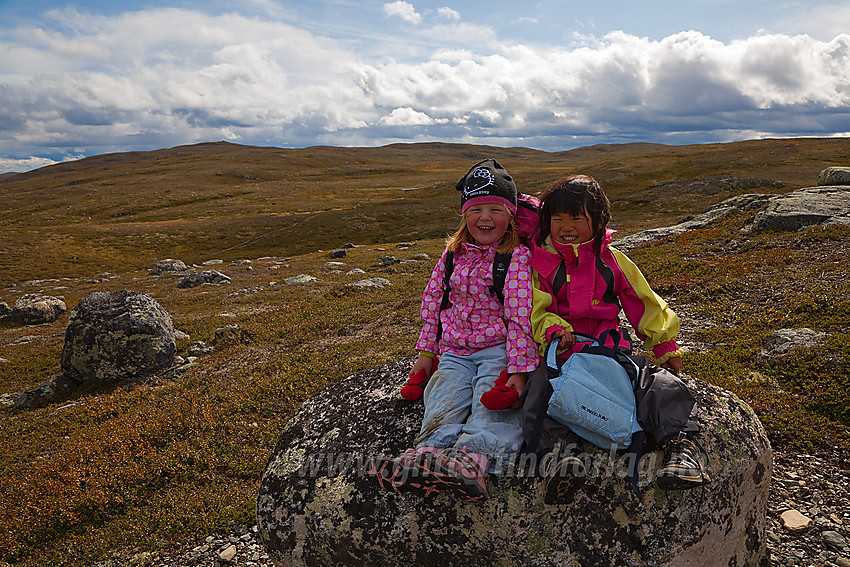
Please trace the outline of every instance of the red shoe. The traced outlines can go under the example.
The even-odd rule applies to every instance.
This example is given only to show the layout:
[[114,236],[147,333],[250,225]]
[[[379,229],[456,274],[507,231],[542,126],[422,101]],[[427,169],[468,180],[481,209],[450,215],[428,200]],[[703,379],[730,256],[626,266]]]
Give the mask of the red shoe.
[[[457,495],[471,502],[479,502],[487,499],[485,476],[479,465],[472,457],[462,450],[451,450],[435,458],[434,463],[435,467],[439,467],[439,482]],[[434,483],[434,477],[428,481]]]
[[375,477],[381,489],[397,492],[409,491],[426,495],[425,484],[430,464],[434,457],[433,453],[421,453],[413,449],[407,449],[404,453],[394,458],[376,458],[371,460],[369,468],[365,471],[365,475]]

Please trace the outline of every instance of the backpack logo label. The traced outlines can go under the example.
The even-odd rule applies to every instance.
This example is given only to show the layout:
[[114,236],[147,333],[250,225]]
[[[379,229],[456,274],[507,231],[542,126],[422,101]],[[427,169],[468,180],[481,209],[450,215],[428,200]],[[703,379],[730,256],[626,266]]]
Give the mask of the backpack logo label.
[[592,415],[605,421],[607,421],[610,419],[608,417],[598,412],[593,410],[582,404],[581,406],[580,406],[582,410]]

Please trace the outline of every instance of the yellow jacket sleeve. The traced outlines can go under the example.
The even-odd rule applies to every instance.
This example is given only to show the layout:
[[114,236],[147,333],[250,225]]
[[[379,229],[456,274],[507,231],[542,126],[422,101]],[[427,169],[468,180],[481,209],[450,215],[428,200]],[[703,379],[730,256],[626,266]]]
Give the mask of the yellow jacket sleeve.
[[623,253],[613,248],[608,248],[613,254],[630,287],[619,294],[623,311],[647,349],[651,349],[657,361],[661,363],[673,356],[681,356],[681,351],[675,341],[679,331],[679,320],[676,314],[660,296],[653,291],[637,266]]

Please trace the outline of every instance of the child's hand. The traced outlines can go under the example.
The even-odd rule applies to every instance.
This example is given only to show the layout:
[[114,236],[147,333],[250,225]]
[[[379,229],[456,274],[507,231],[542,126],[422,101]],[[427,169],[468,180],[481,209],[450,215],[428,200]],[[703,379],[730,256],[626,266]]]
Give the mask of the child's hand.
[[412,377],[419,372],[425,370],[425,376],[430,377],[433,367],[434,359],[420,354],[414,364],[409,374],[409,378]]
[[556,338],[561,338],[558,346],[559,349],[567,350],[571,348],[576,345],[576,340],[574,336],[571,332],[564,330],[560,330],[553,332],[551,336],[553,340]]
[[402,388],[400,393],[403,398],[409,401],[413,401],[423,398],[425,387],[432,374],[436,369],[438,362],[438,358],[433,359],[423,355],[419,355],[412,368],[409,374],[409,380]]
[[[527,377],[525,373],[511,374],[507,381],[506,386],[511,389],[516,391],[520,396],[525,388]],[[510,406],[515,409],[521,407],[518,398],[517,401]]]
[[481,399],[482,405],[491,410],[502,410],[510,408],[518,408],[519,404],[518,400],[525,384],[525,374],[516,374],[508,375],[507,370],[503,370],[500,375],[496,380],[492,389],[482,394]]
[[683,365],[682,358],[677,356],[678,357],[672,357],[665,362],[661,364],[661,367],[677,375],[682,371]]

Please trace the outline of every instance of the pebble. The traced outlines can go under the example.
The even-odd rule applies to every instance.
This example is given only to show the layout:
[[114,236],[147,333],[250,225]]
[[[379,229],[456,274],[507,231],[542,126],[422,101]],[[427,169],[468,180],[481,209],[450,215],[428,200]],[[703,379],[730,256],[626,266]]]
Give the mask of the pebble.
[[783,527],[787,530],[794,533],[804,531],[809,528],[812,522],[811,518],[804,515],[797,510],[793,509],[792,510],[788,510],[782,513],[780,517]]
[[842,535],[835,531],[823,531],[822,536],[824,541],[829,547],[839,551],[844,551],[847,547],[847,541]]
[[234,559],[237,553],[237,549],[236,545],[231,544],[219,553],[219,558],[224,561],[229,563]]

